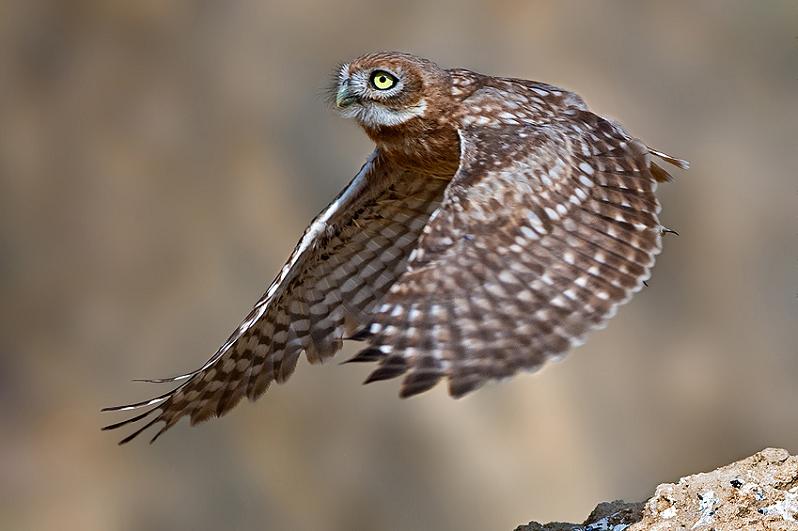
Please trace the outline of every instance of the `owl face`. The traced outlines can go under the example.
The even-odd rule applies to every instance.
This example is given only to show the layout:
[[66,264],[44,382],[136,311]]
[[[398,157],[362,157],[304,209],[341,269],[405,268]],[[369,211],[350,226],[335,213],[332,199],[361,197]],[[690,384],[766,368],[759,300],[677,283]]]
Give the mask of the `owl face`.
[[424,118],[430,103],[425,95],[430,93],[428,88],[436,83],[438,67],[431,63],[427,65],[414,57],[394,54],[373,54],[361,57],[340,67],[333,90],[335,107],[343,116],[357,120],[364,127],[377,129],[387,127],[395,127],[417,118]]

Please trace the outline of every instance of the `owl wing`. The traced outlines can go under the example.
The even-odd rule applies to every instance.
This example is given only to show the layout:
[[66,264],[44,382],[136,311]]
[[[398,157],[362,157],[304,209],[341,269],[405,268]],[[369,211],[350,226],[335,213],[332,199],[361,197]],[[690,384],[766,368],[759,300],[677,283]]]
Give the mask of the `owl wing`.
[[183,417],[188,416],[192,424],[227,412],[245,396],[254,401],[275,381],[281,383],[292,374],[301,353],[305,353],[311,363],[323,361],[339,351],[344,333],[366,323],[365,317],[405,268],[407,259],[431,213],[439,206],[447,181],[413,174],[392,167],[375,151],[349,185],[309,226],[282,270],[250,313],[219,350],[199,369],[178,377],[148,381],[181,383],[174,389],[153,399],[128,405],[107,408],[103,411],[124,411],[150,407],[140,415],[103,428],[113,429],[154,416],[121,443],[127,442],[155,423],[164,423],[152,441]]
[[587,331],[602,326],[631,295],[642,288],[661,246],[662,227],[657,218],[660,207],[654,193],[657,182],[670,176],[650,159],[653,152],[615,125],[589,112],[573,108],[565,124],[467,127],[460,130],[461,164],[446,192],[441,207],[433,214],[409,260],[407,269],[390,289],[359,336],[369,339],[371,345],[357,356],[365,360],[380,360],[367,382],[405,375],[400,396],[408,396],[428,390],[446,376],[450,394],[458,398],[488,380],[509,377],[520,369],[533,370],[581,342]]

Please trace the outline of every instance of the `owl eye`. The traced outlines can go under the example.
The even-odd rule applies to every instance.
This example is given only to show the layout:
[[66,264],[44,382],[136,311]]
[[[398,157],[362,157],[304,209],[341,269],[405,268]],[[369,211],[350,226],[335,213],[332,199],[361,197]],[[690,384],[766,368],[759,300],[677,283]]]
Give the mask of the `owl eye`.
[[379,70],[373,72],[370,78],[370,82],[373,87],[379,90],[386,90],[390,89],[395,86],[397,82],[397,78],[393,75],[385,71]]

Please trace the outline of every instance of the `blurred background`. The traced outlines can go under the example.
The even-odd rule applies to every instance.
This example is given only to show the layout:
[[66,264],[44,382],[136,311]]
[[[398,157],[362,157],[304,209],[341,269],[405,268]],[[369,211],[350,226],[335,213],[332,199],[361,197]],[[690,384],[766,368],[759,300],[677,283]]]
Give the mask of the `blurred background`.
[[[798,250],[796,245],[798,102],[798,4],[790,1],[619,2],[294,0],[281,2],[11,0],[0,3],[0,454],[0,528],[101,530],[218,529],[335,530],[502,530],[530,520],[581,520],[599,500],[648,498],[656,484],[727,463],[772,445],[798,452]],[[327,110],[321,93],[335,64],[377,49],[401,49],[429,57],[443,65],[550,82],[575,90],[598,112],[616,118],[652,146],[690,160],[693,168],[660,188],[664,223],[682,234],[668,238],[649,286],[566,360],[455,401],[447,398],[444,386],[406,402],[397,399],[398,381],[361,387],[370,367],[301,364],[288,385],[274,386],[257,404],[242,404],[226,417],[190,429],[184,421],[152,446],[141,440],[119,449],[119,433],[100,433],[99,426],[122,417],[99,413],[100,407],[142,399],[161,389],[129,379],[170,375],[197,367],[213,353],[269,284],[308,222],[354,174],[372,148],[364,133]]]

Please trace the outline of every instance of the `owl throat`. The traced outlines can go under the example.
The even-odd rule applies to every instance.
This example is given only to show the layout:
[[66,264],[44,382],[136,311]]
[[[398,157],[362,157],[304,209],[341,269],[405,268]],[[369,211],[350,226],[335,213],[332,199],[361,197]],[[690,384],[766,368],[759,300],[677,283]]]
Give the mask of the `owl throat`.
[[459,166],[460,153],[459,138],[456,127],[451,123],[431,123],[431,121],[418,118],[397,126],[389,127],[373,127],[363,126],[366,132],[386,159],[400,167],[441,178],[451,179]]

